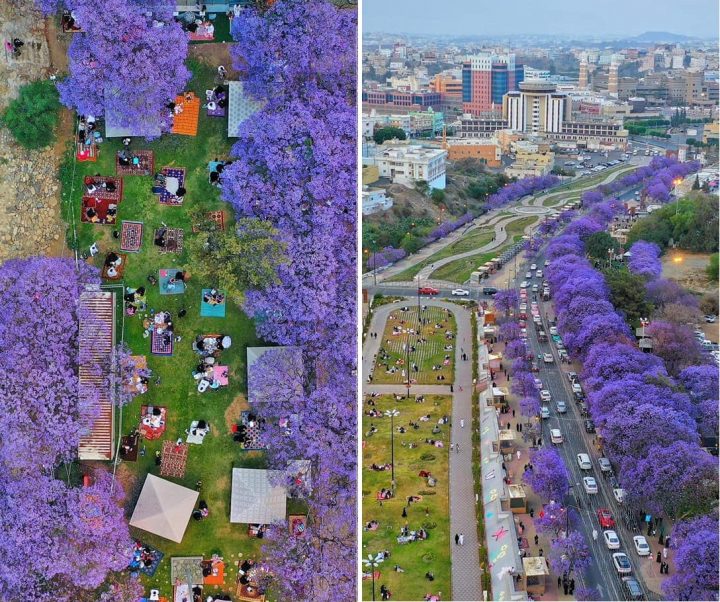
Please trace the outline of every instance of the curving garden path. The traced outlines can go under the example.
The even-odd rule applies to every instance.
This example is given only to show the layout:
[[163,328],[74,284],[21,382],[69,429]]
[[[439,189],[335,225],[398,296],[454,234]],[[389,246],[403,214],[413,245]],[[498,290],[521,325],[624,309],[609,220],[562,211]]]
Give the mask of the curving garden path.
[[[457,331],[455,350],[455,374],[452,401],[451,443],[460,445],[460,453],[452,452],[449,456],[450,535],[451,541],[452,600],[473,601],[482,600],[481,572],[479,561],[479,541],[477,535],[477,519],[472,467],[472,361],[462,361],[462,349],[471,357],[472,339],[471,312],[456,304],[435,300],[426,300],[425,305],[448,309],[455,315]],[[375,358],[383,339],[376,339],[368,337],[364,344],[362,361],[363,387],[364,393],[373,392],[406,394],[406,385],[376,385],[367,383],[367,376],[372,373]],[[383,332],[390,313],[408,303],[404,301],[381,306],[375,311],[370,324],[369,332]],[[411,387],[411,394],[435,394],[446,395],[450,393],[449,385],[419,385]],[[455,533],[464,533],[464,546],[458,546],[452,542]]]
[[[420,279],[439,286],[455,286],[456,283],[430,279],[432,272],[453,261],[477,254],[482,254],[502,246],[507,240],[505,227],[516,220],[533,215],[543,215],[551,212],[559,206],[567,196],[579,196],[584,192],[609,183],[637,167],[636,163],[609,174],[604,180],[571,191],[561,190],[523,199],[515,207],[497,209],[474,220],[465,228],[456,231],[396,263],[377,275],[377,282],[385,281],[423,261],[463,237],[468,233],[480,227],[494,226],[495,240],[477,249],[441,259],[422,269],[419,273]],[[547,201],[555,198],[559,201],[551,205],[543,205]],[[532,232],[533,224],[524,229],[525,234]],[[513,216],[499,215],[508,211],[513,212]],[[372,278],[371,273],[365,273],[362,278]],[[400,286],[404,283],[393,283]],[[410,285],[415,283],[409,280]]]

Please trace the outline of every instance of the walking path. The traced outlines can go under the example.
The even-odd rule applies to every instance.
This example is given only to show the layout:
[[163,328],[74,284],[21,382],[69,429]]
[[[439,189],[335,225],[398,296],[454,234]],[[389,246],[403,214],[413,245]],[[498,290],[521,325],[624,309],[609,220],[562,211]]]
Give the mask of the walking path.
[[[451,451],[449,461],[450,470],[449,481],[450,503],[450,536],[453,541],[455,533],[464,535],[464,546],[452,544],[452,599],[460,601],[482,601],[481,571],[479,563],[479,542],[477,536],[477,517],[475,511],[475,498],[472,468],[472,409],[471,405],[472,383],[472,361],[462,361],[463,352],[472,358],[472,336],[471,313],[457,304],[428,299],[424,305],[448,309],[455,315],[457,330],[455,350],[456,356],[451,429],[451,443],[460,445],[460,452]],[[372,373],[374,359],[382,342],[381,338],[368,337],[365,342],[362,360],[364,391],[404,395],[407,391],[405,385],[374,385],[367,382],[367,376]],[[403,306],[405,301],[382,306],[374,312],[369,332],[383,332],[390,313]],[[411,387],[410,394],[448,394],[451,388],[446,385],[419,385]]]
[[[419,274],[421,280],[428,281],[431,274],[440,267],[458,259],[486,252],[499,247],[505,243],[507,236],[505,230],[499,230],[500,227],[532,214],[541,215],[552,211],[562,202],[562,197],[568,195],[577,196],[600,185],[609,184],[617,178],[638,167],[636,163],[609,175],[602,181],[569,191],[565,189],[525,198],[515,207],[497,209],[475,219],[465,228],[456,231],[392,265],[376,276],[378,282],[383,282],[427,259],[434,254],[457,241],[471,231],[484,226],[494,226],[496,239],[481,248],[441,259],[422,269]],[[559,196],[559,202],[549,206],[544,206],[544,201]],[[457,284],[443,281],[433,281],[442,286]],[[510,210],[514,216],[499,215]],[[372,278],[372,273],[365,273],[362,278]],[[532,225],[525,228],[526,235],[532,229]]]

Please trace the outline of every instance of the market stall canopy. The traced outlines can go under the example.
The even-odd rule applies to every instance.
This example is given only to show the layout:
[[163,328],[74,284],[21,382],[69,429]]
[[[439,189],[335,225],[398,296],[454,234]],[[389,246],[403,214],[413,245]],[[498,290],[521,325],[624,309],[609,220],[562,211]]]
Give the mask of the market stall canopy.
[[144,530],[164,538],[180,543],[182,539],[199,494],[198,492],[150,474],[147,477],[129,524],[134,527]]

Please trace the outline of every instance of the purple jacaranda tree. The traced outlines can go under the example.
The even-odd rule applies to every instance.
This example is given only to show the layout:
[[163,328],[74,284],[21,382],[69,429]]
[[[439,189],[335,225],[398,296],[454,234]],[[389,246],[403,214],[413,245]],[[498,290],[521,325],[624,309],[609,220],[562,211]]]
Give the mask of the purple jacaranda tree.
[[467,224],[473,219],[473,215],[470,212],[466,213],[456,220],[442,223],[430,232],[424,239],[425,244],[428,244],[446,236],[452,232]]
[[569,235],[577,235],[582,240],[584,240],[593,234],[604,230],[603,223],[589,216],[584,216],[575,220],[565,228],[564,234]]
[[516,289],[500,289],[493,298],[493,304],[497,312],[501,313],[506,317],[518,307],[519,303],[519,295]]
[[634,274],[640,275],[647,280],[653,280],[658,278],[662,271],[662,265],[660,259],[660,255],[661,251],[658,245],[641,240],[634,243],[629,250],[631,256],[628,262],[628,269]]
[[519,338],[521,333],[519,323],[513,320],[509,320],[500,324],[498,334],[498,340],[504,342],[508,342],[515,340]]
[[581,196],[581,200],[584,207],[590,207],[603,201],[604,197],[602,193],[598,189],[594,189],[584,192]]
[[572,531],[564,538],[559,538],[554,540],[551,545],[548,557],[550,567],[554,573],[559,574],[565,573],[572,574],[583,573],[592,563],[592,556],[584,536],[580,531]]
[[584,249],[582,242],[578,236],[576,235],[561,234],[553,239],[548,245],[546,255],[551,261],[561,257],[569,255],[580,255],[583,253]]
[[[84,285],[99,282],[98,271],[83,264],[80,273],[75,271],[74,262],[65,259],[33,258],[22,260],[11,260],[0,266],[0,392],[4,401],[0,410],[0,431],[13,434],[0,447],[0,464],[13,471],[49,470],[59,462],[73,459],[79,442],[86,429],[82,419],[92,411],[81,398],[78,379],[78,299]],[[18,358],[22,358],[23,370],[18,370]]]
[[505,348],[504,355],[505,358],[512,360],[526,357],[528,352],[527,345],[521,340],[515,340],[508,343]]
[[143,134],[149,133],[158,128],[167,128],[170,123],[169,111],[165,106],[182,92],[191,75],[184,63],[187,56],[188,38],[178,23],[170,19],[157,26],[140,5],[122,0],[85,0],[74,3],[76,22],[84,31],[73,36],[69,49],[69,77],[58,84],[62,103],[82,114],[91,114],[97,117],[111,117],[115,126],[131,128]]
[[695,513],[710,510],[718,496],[718,475],[717,460],[712,456],[700,448],[699,444],[682,441],[676,441],[667,446],[656,445],[649,448],[646,457],[639,458],[637,462],[626,467],[622,473],[622,482],[629,496],[655,513],[663,512],[673,518],[681,516],[690,509]]
[[580,296],[573,298],[567,307],[558,318],[558,327],[564,333],[576,333],[581,327],[583,321],[593,315],[600,315],[613,313],[614,308],[610,302],[602,299]]
[[243,11],[240,17],[233,20],[231,33],[237,42],[231,49],[233,66],[245,75],[245,84],[250,93],[261,99],[274,99],[282,102],[283,98],[312,97],[318,89],[353,101],[356,82],[356,48],[357,12],[348,10],[340,10],[330,2],[319,0],[298,3],[286,0],[273,3],[266,11],[252,7]]
[[649,375],[666,374],[662,360],[651,354],[643,353],[634,345],[619,343],[605,343],[596,345],[586,354],[582,373],[584,386],[590,390],[600,389],[608,383],[621,381],[627,375]]
[[628,466],[635,461],[646,456],[650,448],[657,445],[668,446],[677,441],[693,443],[698,440],[695,422],[691,417],[684,413],[660,407],[651,400],[643,400],[638,403],[628,402],[610,412],[607,417],[603,431],[605,453],[623,466]]
[[674,556],[675,572],[661,585],[666,600],[691,601],[703,601],[718,600],[719,581],[718,548],[719,544],[717,510],[713,514],[677,523],[672,532],[671,540],[676,551]]
[[539,397],[536,395],[530,396],[525,396],[520,399],[519,404],[520,411],[523,416],[530,417],[539,416],[541,409]]
[[380,251],[370,254],[366,262],[366,267],[371,270],[389,265],[398,261],[408,255],[404,249],[396,249],[391,246],[387,246]]
[[597,343],[623,341],[631,338],[632,334],[628,326],[622,318],[615,313],[589,315],[582,322],[576,334],[565,336],[565,345],[571,355],[581,357]]
[[518,374],[524,372],[528,372],[530,369],[530,363],[526,357],[519,357],[512,360],[511,369],[511,374]]
[[551,175],[530,177],[508,184],[494,194],[488,197],[487,205],[492,209],[498,208],[523,197],[549,188],[559,182],[559,178]]
[[557,451],[552,448],[541,448],[531,453],[530,459],[533,469],[524,473],[523,479],[542,499],[549,501],[561,501],[569,490],[569,475],[563,460]]
[[698,308],[698,301],[696,297],[684,289],[674,281],[660,278],[647,282],[646,287],[646,294],[647,300],[657,307],[661,307],[668,304],[673,304],[684,305],[694,308]]
[[692,366],[685,369],[678,375],[678,379],[689,393],[692,399],[697,401],[712,400],[717,400],[719,387],[719,375],[718,370],[715,366],[709,365],[703,365],[701,366]]
[[[560,502],[556,501],[544,505],[541,511],[536,513],[533,522],[539,534],[548,534],[552,533],[553,537],[558,537],[561,532],[565,532],[568,527],[572,528],[578,522],[578,515],[570,508],[565,507]],[[566,512],[570,512],[569,518]]]
[[602,599],[602,597],[597,589],[586,585],[577,586],[574,592],[574,599],[578,602],[590,602],[600,600]]
[[653,321],[646,327],[646,333],[653,341],[653,354],[661,358],[665,363],[668,373],[676,375],[685,368],[695,364],[701,363],[702,359],[701,349],[690,328],[685,325],[660,321]]
[[530,372],[522,372],[518,374],[514,374],[510,387],[513,394],[519,397],[528,397],[538,393],[534,382],[534,378]]

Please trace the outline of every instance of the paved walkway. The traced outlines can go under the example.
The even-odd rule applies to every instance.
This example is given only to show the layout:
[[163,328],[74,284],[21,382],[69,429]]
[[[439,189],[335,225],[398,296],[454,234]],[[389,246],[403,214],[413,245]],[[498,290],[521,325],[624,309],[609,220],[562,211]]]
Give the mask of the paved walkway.
[[[450,530],[452,562],[452,600],[463,601],[482,601],[481,570],[479,564],[479,542],[477,536],[477,522],[472,470],[472,409],[471,405],[472,383],[472,361],[462,361],[463,350],[471,359],[472,347],[471,313],[456,304],[433,300],[427,300],[426,305],[448,309],[455,315],[457,330],[455,350],[456,356],[451,431],[451,443],[460,445],[459,454],[450,449],[450,470],[449,481],[450,503]],[[368,337],[365,342],[362,363],[365,392],[405,394],[407,388],[403,385],[374,385],[366,381],[372,370],[375,356],[383,339]],[[390,313],[403,306],[405,301],[382,306],[374,312],[369,332],[382,333]],[[411,388],[411,394],[449,394],[449,385],[418,385]],[[455,533],[464,535],[464,546],[454,545]]]

